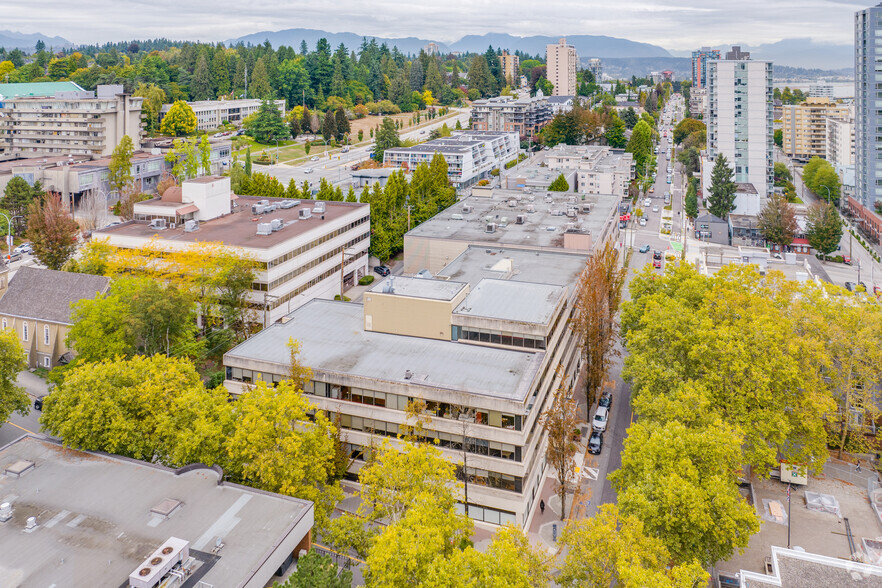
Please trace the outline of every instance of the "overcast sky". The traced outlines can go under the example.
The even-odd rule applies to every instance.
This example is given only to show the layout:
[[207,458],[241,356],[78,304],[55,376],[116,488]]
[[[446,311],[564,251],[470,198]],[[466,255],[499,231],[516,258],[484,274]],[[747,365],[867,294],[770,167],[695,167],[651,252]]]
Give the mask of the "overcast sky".
[[0,0],[0,29],[64,37],[76,43],[84,43],[162,37],[193,40],[218,41],[260,31],[305,28],[388,37],[412,36],[450,42],[468,34],[507,33],[519,36],[582,34],[608,35],[656,44],[670,50],[692,49],[699,46],[738,43],[754,45],[786,39],[811,37],[815,42],[843,44],[853,43],[853,11],[872,5],[843,0],[615,0],[449,0],[430,2],[382,0],[250,0],[245,2],[224,0],[80,0],[69,2],[54,0]]

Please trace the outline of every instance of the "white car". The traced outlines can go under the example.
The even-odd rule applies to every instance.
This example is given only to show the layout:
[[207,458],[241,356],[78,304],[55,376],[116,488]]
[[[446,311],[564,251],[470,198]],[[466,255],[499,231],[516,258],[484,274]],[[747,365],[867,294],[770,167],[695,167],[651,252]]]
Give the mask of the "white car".
[[598,407],[593,419],[592,424],[593,429],[601,432],[606,431],[609,414],[607,407]]
[[310,159],[310,161],[318,161],[319,159],[319,157],[317,156],[312,156]]
[[313,168],[305,168],[303,171],[304,174],[309,174],[314,172]]
[[30,243],[25,243],[18,246],[13,249],[13,253],[26,254],[32,254],[32,247]]
[[658,206],[656,205],[657,206],[653,206],[652,209],[653,212],[658,212],[659,210]]
[[644,217],[642,218],[640,218],[639,223],[640,226],[646,226],[647,222],[646,218]]
[[650,198],[646,198],[643,203],[647,207],[652,205],[652,201]]

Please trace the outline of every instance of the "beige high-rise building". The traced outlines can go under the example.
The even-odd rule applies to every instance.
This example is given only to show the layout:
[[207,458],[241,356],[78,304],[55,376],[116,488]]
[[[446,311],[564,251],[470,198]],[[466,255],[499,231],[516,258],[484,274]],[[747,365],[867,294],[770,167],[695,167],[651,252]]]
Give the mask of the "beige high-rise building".
[[124,135],[129,135],[136,150],[141,146],[141,109],[143,98],[126,95],[122,85],[99,85],[96,91],[62,91],[46,97],[23,95],[5,99],[0,105],[0,160],[22,158],[43,158],[52,156],[83,155],[98,157],[110,155]]
[[499,58],[500,60],[502,72],[507,85],[513,88],[517,87],[519,79],[519,56],[509,54],[505,51],[503,51]]
[[828,118],[847,118],[849,111],[846,105],[832,102],[829,98],[821,97],[810,97],[800,105],[786,105],[783,109],[783,150],[789,157],[802,161],[807,161],[813,157],[825,158],[827,133],[826,122]]
[[547,44],[547,78],[553,85],[552,96],[574,96],[576,92],[576,73],[578,62],[578,57],[575,47],[567,44],[565,38],[561,38],[557,44]]

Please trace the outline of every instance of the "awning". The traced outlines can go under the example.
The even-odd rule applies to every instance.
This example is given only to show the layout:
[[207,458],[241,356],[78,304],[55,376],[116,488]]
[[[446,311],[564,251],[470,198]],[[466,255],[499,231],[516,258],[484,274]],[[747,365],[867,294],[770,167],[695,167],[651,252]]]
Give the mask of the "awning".
[[198,206],[194,205],[195,204],[190,204],[190,205],[177,209],[176,212],[177,215],[181,216],[192,213],[198,212],[199,210]]

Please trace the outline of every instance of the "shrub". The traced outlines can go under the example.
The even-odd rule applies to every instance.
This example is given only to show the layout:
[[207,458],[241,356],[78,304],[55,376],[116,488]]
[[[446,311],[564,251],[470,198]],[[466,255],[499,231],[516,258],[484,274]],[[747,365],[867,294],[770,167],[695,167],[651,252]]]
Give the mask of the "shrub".
[[481,179],[483,180],[479,180],[477,183],[478,186],[486,186],[490,184],[489,180],[485,179]]
[[491,170],[491,176],[496,177],[498,177],[500,173],[500,172],[499,168],[495,168]]
[[358,285],[362,286],[371,284],[374,280],[374,276],[372,275],[366,275],[364,276],[358,280]]

